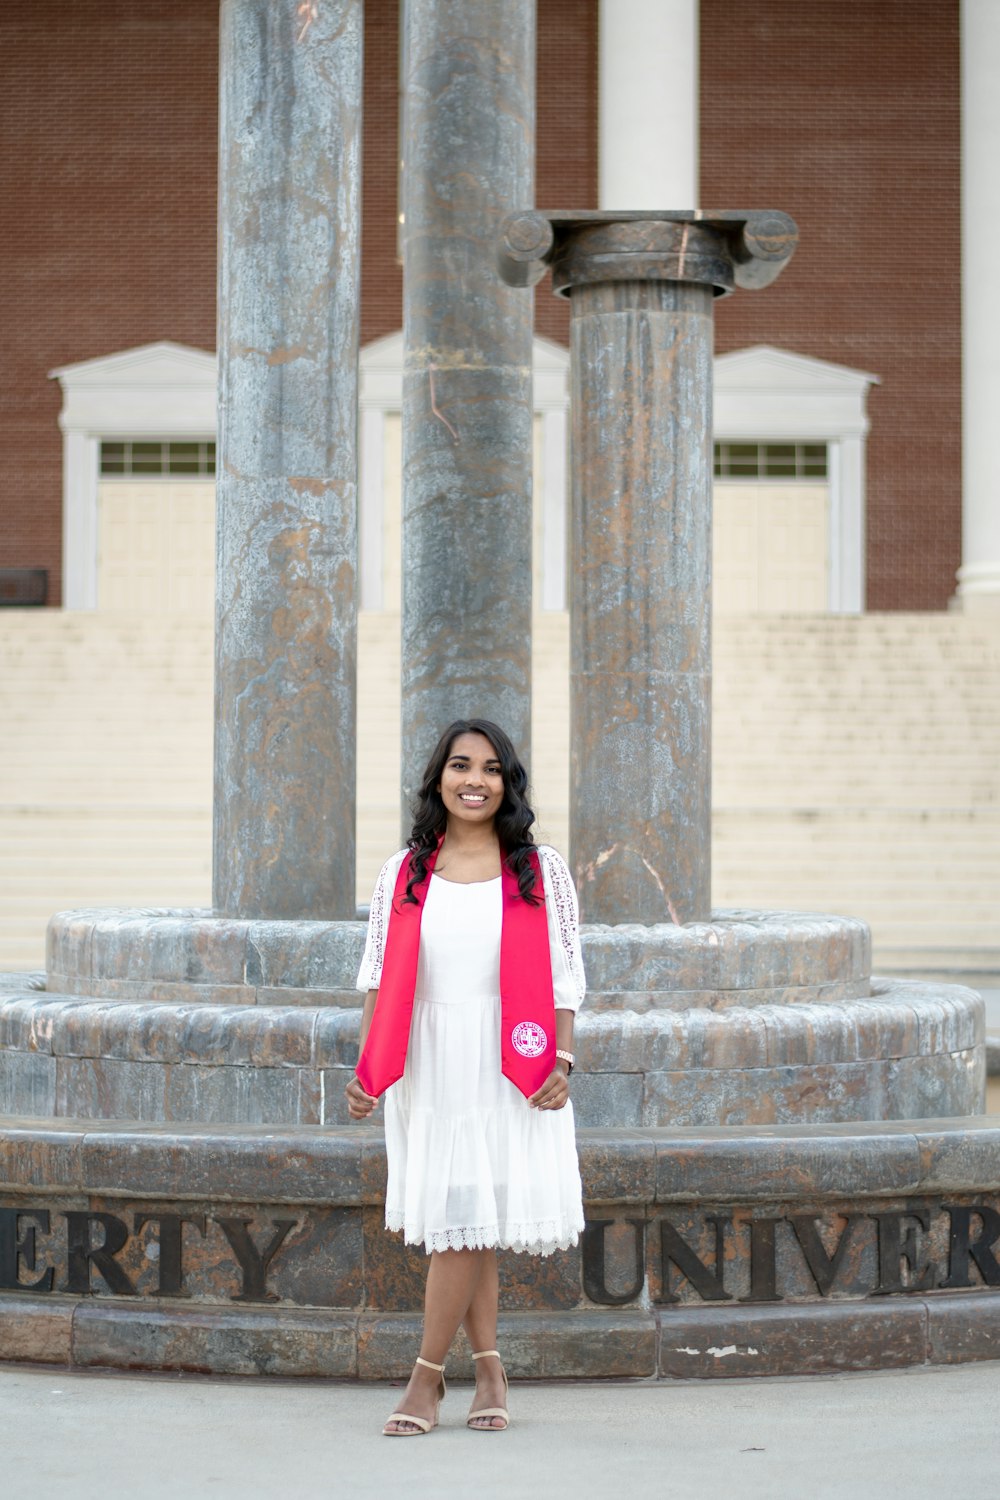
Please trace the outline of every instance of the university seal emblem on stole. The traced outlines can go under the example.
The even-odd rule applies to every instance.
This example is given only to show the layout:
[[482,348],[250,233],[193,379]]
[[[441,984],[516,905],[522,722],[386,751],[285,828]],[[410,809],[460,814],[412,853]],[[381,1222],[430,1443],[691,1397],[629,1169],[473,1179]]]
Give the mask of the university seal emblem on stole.
[[544,1030],[539,1024],[531,1021],[522,1021],[513,1028],[511,1035],[511,1042],[516,1051],[522,1056],[531,1058],[539,1056],[545,1051],[548,1039]]

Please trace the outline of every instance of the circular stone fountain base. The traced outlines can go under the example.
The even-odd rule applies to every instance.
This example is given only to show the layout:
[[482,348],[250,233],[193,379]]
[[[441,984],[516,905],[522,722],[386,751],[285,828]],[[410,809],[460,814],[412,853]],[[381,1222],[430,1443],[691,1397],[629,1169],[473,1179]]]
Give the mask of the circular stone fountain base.
[[[543,1260],[502,1252],[500,1345],[513,1378],[707,1377],[824,1372],[996,1358],[1000,1330],[1000,1119],[968,1119],[900,1124],[705,1130],[580,1131],[580,1151],[588,1225],[581,1245]],[[425,1256],[382,1230],[385,1155],[380,1131],[194,1126],[6,1119],[0,1122],[0,1358],[78,1366],[370,1379],[404,1378],[417,1351]],[[472,1374],[462,1342],[449,1358],[449,1375]]]
[[[981,1118],[985,1056],[982,1000],[967,989],[870,978],[868,928],[841,917],[738,912],[686,927],[590,927],[582,935],[591,994],[577,1024],[579,1068],[573,1080],[587,1218],[582,1244],[543,1261],[503,1252],[501,1336],[513,1376],[658,1377],[798,1373],[995,1357],[1000,1328],[1000,1120]],[[356,1057],[360,999],[353,987],[364,939],[364,924],[231,921],[192,911],[63,912],[50,925],[46,987],[13,975],[0,985],[0,1256],[0,1357],[79,1365],[371,1378],[404,1376],[417,1347],[425,1256],[382,1229],[385,1156],[378,1124],[346,1125],[342,1090]],[[470,1373],[460,1348],[448,1368]]]
[[[870,935],[864,922],[837,916],[739,911],[715,913],[711,922],[674,926],[593,926],[582,929],[589,998],[577,1021],[574,1105],[579,1125],[635,1128],[662,1125],[826,1123],[971,1114],[982,1108],[985,1083],[985,1024],[981,997],[960,987],[870,978]],[[364,945],[364,923],[232,920],[197,911],[73,911],[55,916],[49,927],[47,991],[6,999],[0,1070],[11,1108],[23,1108],[16,1078],[30,1080],[31,1097],[54,1117],[321,1125],[349,1123],[342,1091],[356,1064],[361,998],[353,987]]]

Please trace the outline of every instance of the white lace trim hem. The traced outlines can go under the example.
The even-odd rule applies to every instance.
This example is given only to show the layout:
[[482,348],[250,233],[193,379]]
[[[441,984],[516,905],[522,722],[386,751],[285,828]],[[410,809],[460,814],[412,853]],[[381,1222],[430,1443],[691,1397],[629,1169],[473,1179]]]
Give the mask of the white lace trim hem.
[[500,1248],[544,1256],[577,1245],[582,1226],[570,1226],[565,1220],[523,1224],[497,1224],[457,1227],[421,1234],[408,1231],[403,1212],[386,1209],[385,1228],[392,1232],[403,1232],[405,1244],[423,1244],[427,1252],[450,1250]]

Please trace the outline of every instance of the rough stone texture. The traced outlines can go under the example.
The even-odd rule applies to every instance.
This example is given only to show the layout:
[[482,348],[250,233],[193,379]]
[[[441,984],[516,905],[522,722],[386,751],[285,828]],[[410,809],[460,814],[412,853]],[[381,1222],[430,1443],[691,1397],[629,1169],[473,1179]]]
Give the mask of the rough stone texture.
[[53,993],[161,1003],[358,1006],[355,982],[364,949],[366,924],[359,921],[253,921],[219,917],[203,909],[100,909],[57,913],[50,919],[47,936],[47,988]]
[[715,293],[770,284],[793,252],[798,234],[792,221],[780,213],[546,213],[523,210],[508,216],[497,239],[498,269],[511,286],[534,285],[551,262],[554,290],[571,301],[572,466],[570,715],[571,719],[570,833],[571,859],[585,919],[609,922],[704,922],[710,911],[710,727],[712,306]]
[[[503,1350],[505,1366],[511,1378],[643,1378],[657,1373],[657,1321],[654,1314],[640,1310],[575,1311],[571,1320],[546,1313],[501,1313],[498,1325],[498,1341]],[[420,1320],[412,1315],[388,1314],[359,1318],[358,1376],[363,1379],[407,1378],[415,1355],[419,1350]],[[473,1373],[472,1361],[464,1356],[463,1340],[459,1341],[456,1359],[449,1358],[449,1374],[468,1379]]]
[[530,742],[531,511],[532,421],[531,382],[532,303],[501,284],[494,267],[494,242],[500,219],[517,203],[533,200],[535,7],[527,0],[409,0],[404,55],[404,288],[402,700],[403,800],[407,808],[428,754],[448,721],[477,714],[499,721],[526,756]]
[[890,1368],[922,1363],[928,1358],[925,1330],[926,1308],[921,1302],[898,1306],[851,1304],[847,1306],[684,1309],[664,1313],[661,1326],[659,1374],[678,1378],[740,1377],[758,1375],[831,1373],[841,1370]]
[[573,1106],[577,1124],[581,1126],[596,1126],[605,1121],[614,1121],[619,1128],[629,1129],[642,1125],[644,1079],[640,1073],[586,1073],[581,1071],[578,1077],[574,1076],[572,1087]]
[[5,1052],[0,1060],[0,1115],[34,1115],[45,1118],[56,1114],[56,1060],[50,1056],[34,1053]]
[[[501,1313],[498,1337],[511,1378],[715,1378],[818,1373],[994,1359],[1000,1322],[1000,1294],[966,1293],[877,1303],[704,1308],[577,1310],[569,1317],[543,1312]],[[148,1306],[111,1299],[93,1300],[0,1296],[0,1358],[83,1367],[172,1370],[220,1374],[405,1380],[420,1344],[420,1315],[227,1306]],[[470,1379],[474,1370],[462,1335],[449,1355],[448,1378]]]
[[[583,923],[581,938],[588,981],[588,1009],[610,1007],[687,1009],[695,1005],[721,1009],[730,1004],[789,1003],[812,997],[846,998],[867,994],[871,968],[870,930],[858,919],[815,914],[731,910],[714,912],[710,921],[685,924],[622,922],[616,925]],[[841,993],[829,993],[839,985]]]
[[[259,1127],[185,1127],[183,1134],[163,1126],[132,1125],[116,1130],[89,1128],[79,1141],[76,1185],[85,1184],[91,1191],[171,1199],[252,1202],[258,1204],[309,1203],[319,1205],[359,1206],[377,1201],[384,1190],[384,1144],[361,1131],[308,1132],[292,1128],[279,1128],[262,1133]],[[377,1146],[376,1160],[372,1163],[369,1152]],[[50,1174],[50,1186],[60,1180]]]
[[[919,1140],[910,1123],[877,1123],[836,1127],[784,1126],[761,1129],[722,1127],[700,1130],[642,1132],[640,1139],[648,1138],[655,1153],[656,1203],[730,1201],[736,1182],[743,1201],[771,1201],[783,1197],[790,1183],[799,1184],[805,1197],[865,1197],[874,1193],[902,1194],[944,1185],[924,1171]],[[988,1154],[990,1141],[1000,1145],[997,1120],[983,1132],[976,1128],[982,1121],[945,1122],[941,1138],[964,1141],[970,1130],[983,1141],[983,1154]],[[990,1179],[965,1171],[965,1160],[956,1162],[948,1185],[955,1187]],[[617,1173],[617,1151],[612,1158]],[[600,1141],[603,1132],[592,1133]]]
[[[762,1203],[924,1195],[938,1198],[980,1190],[1000,1194],[1000,1116],[976,1116],[957,1119],[824,1125],[621,1130],[580,1129],[578,1141],[586,1202],[661,1205],[733,1201],[736,1184],[740,1202]],[[385,1149],[381,1131],[356,1128],[322,1130],[244,1125],[139,1124],[7,1118],[0,1122],[0,1185],[15,1193],[84,1191],[140,1198],[362,1206],[381,1204],[385,1188]]]
[[357,1374],[355,1319],[333,1315],[239,1308],[158,1311],[121,1306],[81,1306],[73,1322],[73,1363],[77,1365],[133,1369],[162,1369],[217,1374],[343,1378]]
[[709,286],[581,286],[572,293],[571,356],[573,455],[571,546],[571,860],[585,920],[683,923],[708,917],[710,906],[710,619],[712,292]]
[[[55,913],[48,926],[48,989],[53,992],[121,999],[215,1003],[357,1005],[355,981],[364,947],[365,929],[363,922],[238,921],[195,909],[98,910]],[[799,913],[719,911],[706,923],[603,926],[584,924],[581,935],[589,987],[587,1009],[714,1009],[860,998],[870,992],[870,933],[866,924],[853,918]],[[45,989],[36,982],[7,989]]]
[[72,1364],[72,1329],[74,1315],[79,1305],[76,1299],[34,1298],[20,1294],[15,1297],[3,1297],[0,1318],[0,1360],[66,1365]]
[[[832,1123],[871,1119],[916,1119],[975,1113],[983,1107],[985,1080],[983,1001],[973,990],[908,982],[877,980],[870,994],[795,1004],[581,1011],[577,1024],[573,1103],[581,1126]],[[172,1120],[189,1122],[348,1125],[344,1090],[356,1062],[361,1009],[336,1005],[216,1004],[111,1000],[5,988],[0,994],[0,1100],[9,1112],[100,1119]]]
[[964,1292],[927,1299],[927,1337],[929,1362],[937,1364],[951,1364],[979,1360],[996,1361],[1000,1347],[1000,1295],[986,1298]]
[[[594,1283],[583,1247],[541,1260],[504,1253],[501,1258],[501,1340],[512,1375],[539,1377],[677,1377],[817,1372],[993,1357],[1000,1310],[1000,1119],[971,1119],[899,1125],[581,1132],[580,1145],[588,1219],[603,1248],[601,1274]],[[0,1290],[0,1357],[116,1367],[383,1378],[405,1375],[416,1347],[426,1256],[383,1230],[384,1146],[378,1134],[359,1131],[121,1125],[115,1131],[24,1119],[0,1125],[0,1208],[21,1216],[3,1229],[24,1291]],[[88,1293],[69,1293],[70,1214],[93,1214],[86,1243],[98,1249],[109,1227],[122,1226],[110,1282],[98,1256],[85,1272]],[[716,1221],[723,1221],[723,1302],[711,1288],[696,1289],[674,1260],[664,1285],[664,1219],[710,1272],[717,1267]],[[770,1223],[776,1302],[751,1281],[754,1236]],[[183,1284],[164,1293],[164,1214],[178,1214]],[[280,1237],[258,1285],[230,1236],[241,1229],[258,1256]],[[461,1340],[449,1368],[467,1376],[471,1365]],[[51,1267],[54,1288],[47,1296],[29,1287]],[[880,1250],[883,1220],[896,1229],[887,1254]],[[899,1282],[873,1296],[884,1272]],[[975,1248],[955,1258],[956,1235]]]
[[329,0],[306,25],[294,8],[260,0],[223,0],[221,24],[219,231],[219,393],[217,515],[216,708],[213,902],[218,911],[237,916],[342,919],[355,913],[354,819],[357,494],[357,405],[362,7],[359,0]]

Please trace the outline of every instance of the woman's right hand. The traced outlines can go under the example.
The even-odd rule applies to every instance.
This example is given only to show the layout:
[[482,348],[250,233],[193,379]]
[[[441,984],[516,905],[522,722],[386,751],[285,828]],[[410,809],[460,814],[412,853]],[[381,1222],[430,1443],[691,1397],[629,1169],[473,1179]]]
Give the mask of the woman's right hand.
[[347,1098],[350,1117],[355,1120],[365,1119],[371,1114],[378,1102],[378,1098],[367,1094],[355,1075],[345,1087],[345,1094]]

